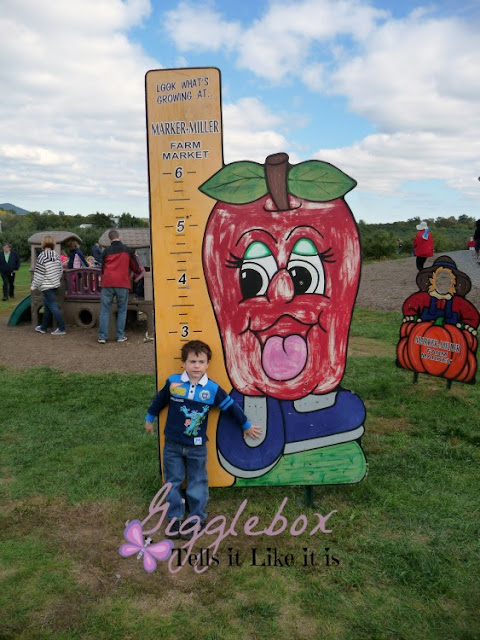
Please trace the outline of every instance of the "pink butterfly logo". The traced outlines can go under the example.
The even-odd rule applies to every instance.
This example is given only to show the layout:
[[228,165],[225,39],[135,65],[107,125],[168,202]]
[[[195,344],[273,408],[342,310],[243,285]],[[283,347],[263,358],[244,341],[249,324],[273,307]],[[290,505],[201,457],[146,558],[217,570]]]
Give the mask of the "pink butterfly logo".
[[157,560],[162,561],[166,560],[171,556],[174,545],[173,540],[164,540],[158,543],[151,544],[152,540],[149,536],[144,542],[142,523],[138,520],[134,520],[129,522],[125,529],[124,534],[127,543],[120,545],[119,552],[122,557],[129,557],[137,553],[137,561],[143,557],[143,567],[148,572],[153,572],[157,566]]

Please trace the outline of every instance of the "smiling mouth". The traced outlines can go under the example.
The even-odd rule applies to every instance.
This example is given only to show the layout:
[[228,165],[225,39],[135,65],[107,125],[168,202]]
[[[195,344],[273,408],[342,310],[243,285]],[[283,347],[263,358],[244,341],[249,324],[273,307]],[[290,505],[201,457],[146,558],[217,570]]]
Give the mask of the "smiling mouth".
[[250,329],[260,343],[263,348],[269,339],[274,336],[278,336],[284,338],[295,335],[299,336],[306,340],[307,335],[311,328],[316,325],[302,322],[290,316],[285,315],[282,316],[269,326],[260,330],[254,330]]

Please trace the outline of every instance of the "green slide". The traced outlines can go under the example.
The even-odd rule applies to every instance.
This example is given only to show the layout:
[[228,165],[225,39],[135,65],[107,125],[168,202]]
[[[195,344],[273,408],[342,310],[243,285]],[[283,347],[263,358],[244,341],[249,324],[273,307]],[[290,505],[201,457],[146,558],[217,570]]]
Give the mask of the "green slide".
[[7,326],[15,326],[22,322],[31,321],[31,294],[22,299],[12,313],[8,321]]

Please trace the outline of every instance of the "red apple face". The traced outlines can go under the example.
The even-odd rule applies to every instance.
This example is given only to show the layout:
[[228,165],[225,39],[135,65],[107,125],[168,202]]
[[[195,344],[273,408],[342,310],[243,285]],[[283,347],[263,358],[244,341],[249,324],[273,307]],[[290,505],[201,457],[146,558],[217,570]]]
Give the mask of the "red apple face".
[[279,211],[268,195],[253,202],[241,205],[218,202],[210,214],[204,237],[203,264],[209,293],[222,339],[228,373],[233,386],[244,395],[267,395],[282,399],[299,399],[311,393],[327,393],[338,385],[344,373],[348,334],[360,273],[360,247],[357,228],[350,210],[342,197],[326,202],[313,202],[289,196],[289,209]]

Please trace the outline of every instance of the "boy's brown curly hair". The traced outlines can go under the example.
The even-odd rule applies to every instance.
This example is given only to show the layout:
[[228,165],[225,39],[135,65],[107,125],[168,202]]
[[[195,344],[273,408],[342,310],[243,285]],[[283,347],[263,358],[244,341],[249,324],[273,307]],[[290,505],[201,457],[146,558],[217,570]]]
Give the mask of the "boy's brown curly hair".
[[191,340],[183,345],[181,349],[181,358],[182,362],[186,362],[190,353],[195,353],[197,356],[203,353],[207,356],[207,360],[210,361],[212,356],[212,351],[208,344],[202,341],[198,340]]

